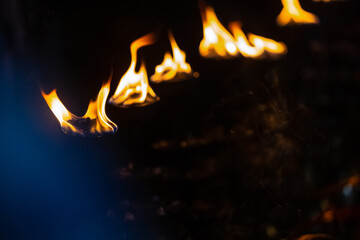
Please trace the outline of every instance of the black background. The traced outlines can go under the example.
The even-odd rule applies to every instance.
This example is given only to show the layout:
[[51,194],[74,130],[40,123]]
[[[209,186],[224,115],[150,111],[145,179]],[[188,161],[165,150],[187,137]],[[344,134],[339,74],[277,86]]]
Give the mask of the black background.
[[[1,2],[0,42],[1,56],[1,168],[0,233],[4,239],[267,239],[296,239],[303,234],[326,233],[339,239],[359,239],[359,186],[346,187],[346,179],[359,173],[359,160],[357,137],[359,133],[359,86],[360,82],[359,51],[360,32],[359,5],[355,0],[329,3],[302,1],[303,8],[320,16],[320,25],[277,27],[275,20],[282,7],[280,1],[208,1],[214,8],[220,21],[226,26],[231,20],[243,21],[244,31],[286,42],[289,54],[275,61],[239,58],[228,60],[202,59],[197,49],[202,38],[202,25],[197,1],[41,1],[13,1]],[[48,92],[56,87],[60,98],[70,111],[79,116],[85,113],[89,100],[94,98],[113,67],[112,93],[130,64],[130,43],[151,31],[159,34],[157,43],[139,50],[139,57],[145,61],[149,77],[170,47],[167,37],[167,29],[172,30],[179,45],[187,54],[187,60],[201,77],[178,83],[154,85],[153,89],[160,97],[160,102],[141,108],[120,109],[107,105],[107,114],[120,128],[115,135],[102,138],[79,138],[64,134],[41,96],[40,87]],[[326,222],[322,216],[326,210],[334,211],[334,220]],[[268,233],[271,228],[276,228],[276,234]]]

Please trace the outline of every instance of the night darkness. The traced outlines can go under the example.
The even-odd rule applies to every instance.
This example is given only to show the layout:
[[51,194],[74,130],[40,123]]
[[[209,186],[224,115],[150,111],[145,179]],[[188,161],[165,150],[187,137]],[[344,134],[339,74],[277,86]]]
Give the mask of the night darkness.
[[[360,240],[360,155],[358,141],[360,134],[360,3],[355,0],[325,2],[301,1],[302,8],[319,16],[320,25],[277,26],[275,20],[282,8],[281,0],[208,0],[225,28],[232,21],[242,21],[244,31],[285,42],[288,48],[287,55],[274,60],[239,57],[225,60],[202,58],[198,49],[204,33],[197,0],[176,1],[144,0],[120,1],[78,1],[4,0],[0,5],[0,239],[53,240],[210,240],[253,240],[262,239],[295,240],[325,239]],[[167,33],[170,28],[179,46],[186,53],[187,61],[201,77],[173,83],[150,84],[161,101],[145,107],[118,108],[108,104],[106,108],[107,115],[119,127],[115,134],[102,137],[76,137],[62,133],[59,123],[43,99],[40,89],[48,92],[55,88],[64,105],[76,115],[83,116],[90,100],[95,98],[102,84],[113,73],[110,96],[130,64],[130,43],[151,31],[157,34],[156,44],[139,49],[139,60],[144,60],[149,77],[154,73],[155,66],[162,62],[165,51],[171,51]]]

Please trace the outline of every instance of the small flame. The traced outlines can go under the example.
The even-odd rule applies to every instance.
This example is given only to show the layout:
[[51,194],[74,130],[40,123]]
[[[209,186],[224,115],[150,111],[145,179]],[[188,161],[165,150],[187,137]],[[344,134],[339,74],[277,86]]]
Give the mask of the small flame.
[[204,37],[201,42],[199,48],[200,54],[204,57],[217,57],[219,56],[224,58],[238,55],[238,50],[236,45],[237,45],[233,37],[220,22],[217,17],[213,8],[209,6],[200,5],[200,9],[202,18],[203,26],[203,33]]
[[229,27],[234,36],[236,40],[237,46],[239,50],[243,56],[248,57],[257,58],[263,56],[264,53],[268,53],[269,55],[274,56],[284,54],[287,52],[287,48],[285,44],[281,42],[277,42],[271,39],[249,33],[247,38],[241,28],[241,24],[238,22],[231,22]]
[[277,22],[279,26],[284,26],[290,24],[315,24],[319,23],[319,20],[317,16],[302,9],[301,4],[300,6],[299,0],[282,0],[283,9],[277,18]]
[[117,129],[117,125],[110,120],[107,116],[105,111],[105,107],[106,101],[110,91],[110,87],[111,75],[109,80],[102,86],[98,94],[96,101],[90,101],[86,114],[82,117],[79,117],[69,112],[58,97],[55,89],[48,94],[46,94],[42,91],[42,95],[47,103],[49,107],[60,123],[63,131],[70,134],[83,136],[90,135],[99,136],[103,135],[107,133],[114,133]]
[[165,81],[175,80],[176,78],[183,79],[184,75],[188,75],[192,73],[192,70],[190,66],[186,61],[186,56],[185,52],[181,50],[177,44],[173,35],[170,31],[169,33],[169,37],[172,49],[173,58],[170,53],[166,52],[164,58],[163,62],[155,68],[155,74],[151,77],[151,81],[158,83]]
[[148,34],[136,40],[132,43],[130,47],[131,55],[131,63],[129,68],[120,80],[117,88],[113,96],[109,100],[110,103],[120,107],[124,106],[137,105],[142,106],[150,104],[155,102],[159,99],[150,86],[148,80],[147,72],[144,64],[142,61],[139,71],[136,72],[135,70],[137,63],[137,51],[142,47],[153,44],[155,41],[155,34]]

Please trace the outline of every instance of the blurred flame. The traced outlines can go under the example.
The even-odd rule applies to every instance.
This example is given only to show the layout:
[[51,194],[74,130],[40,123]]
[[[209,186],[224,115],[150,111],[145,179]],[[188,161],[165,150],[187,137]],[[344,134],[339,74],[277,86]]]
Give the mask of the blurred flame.
[[106,100],[109,94],[110,89],[110,85],[111,75],[109,80],[102,86],[98,94],[96,101],[90,101],[86,114],[82,117],[79,117],[69,112],[58,97],[55,89],[48,94],[46,94],[42,91],[42,95],[47,103],[49,107],[58,120],[64,132],[76,135],[95,135],[99,136],[105,133],[114,133],[117,129],[117,125],[110,120],[106,115],[105,108]]
[[315,24],[319,23],[319,20],[317,16],[302,9],[301,4],[300,6],[299,0],[282,0],[283,9],[277,18],[277,22],[279,26],[283,26],[294,23],[295,24]]
[[179,74],[191,74],[192,70],[190,66],[186,61],[186,56],[185,52],[181,50],[178,46],[172,33],[170,31],[169,33],[169,37],[172,49],[173,57],[172,57],[170,53],[166,52],[164,58],[163,62],[160,65],[156,66],[154,75],[151,77],[151,81],[158,83],[165,81],[174,80],[175,77]]
[[145,64],[142,61],[139,71],[135,70],[137,63],[137,51],[142,47],[153,44],[155,41],[155,35],[151,33],[144,36],[136,40],[132,43],[130,47],[131,55],[131,63],[129,68],[126,73],[122,77],[114,94],[109,100],[109,102],[115,105],[120,106],[139,105],[143,106],[155,102],[159,99],[152,89],[149,85]]
[[251,43],[255,46],[264,48],[264,49],[267,53],[274,54],[283,54],[287,52],[287,48],[285,44],[282,42],[278,42],[271,39],[260,36],[253,34],[249,33],[248,36],[250,43]]
[[285,44],[281,42],[277,42],[271,39],[263,37],[253,34],[249,33],[247,38],[245,34],[242,30],[240,22],[233,22],[228,26],[235,37],[237,46],[240,52],[243,56],[248,57],[256,58],[262,56],[265,52],[271,55],[278,55],[287,53],[287,48]]
[[225,28],[219,21],[215,13],[213,8],[209,6],[204,6],[201,3],[200,8],[203,25],[203,33],[204,37],[201,42],[199,48],[200,54],[204,57],[214,57],[218,56],[223,57],[229,57],[238,55],[238,51],[236,45],[236,43],[233,37]]
[[241,24],[238,22],[233,22],[229,24],[229,27],[235,37],[237,46],[242,55],[246,57],[258,57],[264,53],[264,47],[260,45],[251,45],[242,29],[241,28]]

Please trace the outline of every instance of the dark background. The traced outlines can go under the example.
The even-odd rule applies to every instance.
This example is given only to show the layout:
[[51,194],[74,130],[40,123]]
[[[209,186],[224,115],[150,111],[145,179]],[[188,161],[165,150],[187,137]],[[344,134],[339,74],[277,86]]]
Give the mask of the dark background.
[[[319,16],[321,25],[277,28],[275,20],[282,8],[280,1],[236,1],[232,0],[208,1],[214,8],[220,21],[226,26],[230,21],[241,20],[245,31],[286,42],[289,54],[276,61],[239,58],[230,60],[201,59],[197,50],[202,37],[202,24],[197,1],[100,1],[96,3],[85,1],[24,1],[11,0],[1,2],[0,9],[1,98],[0,143],[0,239],[88,239],[298,239],[302,234],[323,233],[338,239],[360,239],[358,138],[359,134],[360,36],[359,2],[353,0],[329,3],[301,1],[303,8]],[[40,87],[48,92],[56,87],[60,98],[70,111],[77,115],[84,114],[90,99],[94,98],[114,67],[112,93],[130,64],[129,44],[137,38],[154,30],[158,35],[157,44],[139,50],[140,59],[145,59],[149,77],[170,47],[167,37],[167,29],[172,29],[179,46],[187,53],[187,60],[201,77],[182,82],[152,86],[162,101],[143,108],[120,109],[107,105],[107,114],[119,127],[117,134],[101,138],[82,138],[65,135],[40,94]]]

